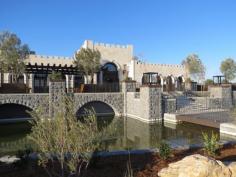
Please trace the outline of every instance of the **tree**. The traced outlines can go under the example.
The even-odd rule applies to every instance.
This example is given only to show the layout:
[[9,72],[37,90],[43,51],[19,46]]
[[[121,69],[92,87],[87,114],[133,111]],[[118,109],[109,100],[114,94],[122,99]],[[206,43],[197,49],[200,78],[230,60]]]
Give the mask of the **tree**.
[[7,72],[11,74],[13,83],[17,82],[18,77],[24,73],[25,67],[24,61],[28,56],[30,52],[28,45],[24,44],[22,44],[20,39],[18,38],[16,34],[11,33],[7,31],[0,33],[0,66],[1,74],[2,76],[3,72]]
[[71,98],[65,96],[60,106],[54,108],[57,110],[55,115],[52,118],[48,115],[44,105],[40,107],[34,112],[32,112],[32,116],[34,119],[32,122],[32,132],[28,137],[34,144],[33,148],[37,153],[39,160],[39,165],[43,167],[47,172],[49,176],[56,176],[60,177],[71,176],[77,177],[81,176],[81,172],[85,172],[88,165],[95,152],[101,150],[103,141],[115,137],[117,132],[116,131],[116,125],[112,123],[103,127],[98,126],[98,121],[96,116],[92,110],[87,110],[87,114],[79,120],[74,113],[75,107]]
[[99,71],[101,55],[99,51],[98,50],[94,50],[87,48],[88,49],[81,48],[80,51],[75,54],[75,60],[74,62],[76,66],[77,66],[80,71],[84,72],[85,76],[88,82],[88,77],[89,75],[92,79],[91,80],[91,83],[93,83],[93,79],[94,73],[98,72]]
[[232,81],[236,76],[236,61],[235,63],[234,59],[230,58],[229,58],[225,59],[225,60],[221,62],[220,71],[221,69],[222,74],[224,74],[226,80],[228,81]]
[[194,54],[188,55],[186,59],[182,61],[182,65],[184,65],[186,69],[188,74],[189,74],[190,78],[199,82],[204,80],[205,76],[205,67],[202,62],[198,55]]

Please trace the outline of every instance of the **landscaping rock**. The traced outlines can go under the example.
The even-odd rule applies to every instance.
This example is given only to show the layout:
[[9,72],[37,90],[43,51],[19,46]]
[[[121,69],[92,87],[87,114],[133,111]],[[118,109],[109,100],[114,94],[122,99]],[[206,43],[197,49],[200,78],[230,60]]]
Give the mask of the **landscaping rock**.
[[228,166],[226,166],[220,161],[215,160],[198,154],[188,156],[177,162],[169,164],[170,165],[166,168],[163,169],[157,174],[161,177],[236,177],[236,163],[232,163]]

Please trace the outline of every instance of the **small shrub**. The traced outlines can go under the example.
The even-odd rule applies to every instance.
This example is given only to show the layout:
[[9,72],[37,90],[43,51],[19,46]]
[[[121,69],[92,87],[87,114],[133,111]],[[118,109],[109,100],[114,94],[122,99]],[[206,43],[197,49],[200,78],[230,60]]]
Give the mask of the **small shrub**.
[[171,148],[169,144],[164,141],[162,141],[159,146],[159,154],[161,158],[165,160],[170,156],[171,152]]
[[217,151],[219,148],[219,139],[218,135],[213,132],[212,131],[211,136],[206,133],[207,132],[202,132],[203,142],[204,149],[205,153],[206,153],[211,156],[215,156],[217,152]]
[[55,82],[64,80],[63,79],[63,77],[61,72],[59,72],[53,71],[52,74],[49,75],[49,77],[50,81],[54,81]]
[[127,169],[126,170],[125,177],[134,177],[133,169],[132,169],[130,155],[130,151],[129,154],[129,158],[127,162]]
[[82,121],[78,120],[74,112],[75,106],[70,97],[66,97],[62,99],[62,103],[58,107],[54,107],[55,113],[52,117],[44,112],[43,108],[39,107],[36,111],[31,113],[34,120],[30,122],[32,123],[32,132],[28,136],[29,140],[33,142],[35,146],[34,152],[37,152],[38,158],[38,164],[45,169],[49,176],[56,176],[61,177],[70,176],[77,177],[81,176],[85,173],[88,166],[94,154],[98,151],[102,144],[104,139],[109,139],[115,135],[115,127],[112,123],[108,126],[98,129],[97,118],[94,112],[91,109],[91,114],[86,115]]

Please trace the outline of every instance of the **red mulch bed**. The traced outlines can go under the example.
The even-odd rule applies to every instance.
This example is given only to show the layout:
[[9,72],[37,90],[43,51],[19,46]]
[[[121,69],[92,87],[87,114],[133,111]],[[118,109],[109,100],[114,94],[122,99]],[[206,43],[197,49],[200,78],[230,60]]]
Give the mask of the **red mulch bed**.
[[[189,155],[196,154],[206,155],[203,150],[204,149],[196,148],[195,149],[174,151],[171,157],[166,160],[162,160],[159,156],[158,154],[154,155],[153,162],[147,165],[146,166],[144,170],[137,172],[136,177],[158,177],[158,172],[163,168],[168,167],[168,164],[171,163],[178,161],[185,157]],[[214,158],[218,160],[225,161],[236,161],[236,145],[226,145],[223,147],[218,151],[218,155],[215,157]]]
[[[172,156],[166,160],[161,160],[158,154],[153,154],[149,153],[143,154],[134,154],[130,155],[132,168],[134,171],[136,177],[158,177],[158,172],[163,168],[167,167],[169,163],[175,162],[182,159],[186,156],[193,154],[200,154],[204,155],[203,149],[196,148],[195,149],[185,150],[177,150],[173,151]],[[124,177],[127,169],[127,163],[128,159],[127,155],[114,155],[116,156],[99,157],[95,158],[90,165],[84,177]],[[28,168],[27,169],[17,168],[11,166],[1,165],[0,163],[0,177],[46,177],[47,175],[44,170],[38,167]],[[227,145],[219,150],[219,155],[215,157],[217,160],[230,161],[236,161],[236,145]]]

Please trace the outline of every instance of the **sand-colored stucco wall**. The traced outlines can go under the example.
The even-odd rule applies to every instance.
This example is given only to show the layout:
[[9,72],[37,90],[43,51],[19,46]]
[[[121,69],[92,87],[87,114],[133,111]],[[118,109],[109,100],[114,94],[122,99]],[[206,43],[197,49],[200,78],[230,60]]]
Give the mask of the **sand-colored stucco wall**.
[[175,77],[184,76],[184,78],[186,74],[185,69],[182,65],[176,65],[160,64],[156,64],[142,63],[138,61],[135,61],[134,64],[134,78],[137,82],[141,82],[143,74],[143,73],[148,72],[155,72],[159,73],[162,77],[166,77],[171,75],[171,76]]
[[26,65],[27,64],[30,63],[31,65],[35,65],[36,62],[38,66],[39,65],[42,65],[40,64],[47,65],[53,66],[55,64],[56,66],[61,65],[63,66],[66,65],[68,66],[73,65],[73,58],[71,57],[64,57],[52,56],[36,55],[30,55],[28,59],[25,60]]
[[93,43],[93,41],[87,40],[86,40],[83,45],[82,47],[87,48],[87,47],[93,49],[98,50],[101,54],[101,63],[102,65],[108,62],[112,62],[116,64],[118,67],[118,69],[125,69],[125,66],[123,65],[126,65],[132,60],[133,56],[133,46],[131,45],[117,45],[111,44],[97,43]]

